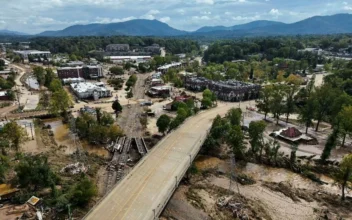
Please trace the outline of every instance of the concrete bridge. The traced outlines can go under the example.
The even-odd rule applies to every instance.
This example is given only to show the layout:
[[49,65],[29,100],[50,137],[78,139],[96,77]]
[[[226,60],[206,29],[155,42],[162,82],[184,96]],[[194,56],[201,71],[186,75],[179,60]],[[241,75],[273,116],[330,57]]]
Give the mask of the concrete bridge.
[[91,220],[101,219],[112,220],[137,220],[141,219],[146,220],[157,218],[163,210],[181,180],[199,151],[201,146],[205,140],[213,120],[218,114],[223,115],[232,107],[238,106],[238,104],[226,104],[220,103],[217,108],[203,112],[189,119],[178,129],[172,132],[166,137],[145,156],[123,180],[117,183],[109,193],[86,215],[84,219]]

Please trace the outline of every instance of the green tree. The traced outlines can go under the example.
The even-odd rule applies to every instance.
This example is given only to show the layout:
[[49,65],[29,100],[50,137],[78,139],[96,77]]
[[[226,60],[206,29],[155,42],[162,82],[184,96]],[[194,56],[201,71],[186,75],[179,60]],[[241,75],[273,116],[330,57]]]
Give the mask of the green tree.
[[232,126],[229,131],[227,137],[227,142],[232,148],[233,152],[237,158],[244,159],[244,152],[246,148],[244,144],[244,136],[242,132],[241,127],[238,125],[234,125],[236,126]]
[[64,89],[62,89],[53,93],[50,102],[49,107],[49,111],[51,114],[58,115],[61,113],[66,114],[69,107],[70,107],[71,103],[71,101],[67,93]]
[[282,115],[284,112],[284,87],[281,85],[273,85],[273,88],[270,101],[269,102],[270,110],[272,114],[273,114],[277,124],[279,123],[280,115]]
[[51,169],[48,163],[47,157],[42,155],[37,155],[33,156],[26,156],[20,160],[19,164],[15,168],[16,173],[18,181],[21,187],[34,187],[34,191],[40,188],[47,187],[51,185],[52,183],[56,183],[58,179]]
[[41,86],[44,85],[45,81],[45,70],[44,68],[40,66],[37,66],[33,68],[33,73],[36,78],[38,82]]
[[263,142],[263,134],[265,130],[266,126],[266,125],[264,121],[251,121],[249,125],[249,131],[248,129],[250,141],[251,147],[252,152],[255,154],[259,151],[264,143]]
[[2,154],[0,154],[0,183],[3,183],[5,180],[6,173],[8,170],[10,166],[10,161],[8,157]]
[[124,70],[120,67],[118,66],[113,66],[115,67],[111,67],[109,70],[112,74],[117,75],[123,75],[124,74]]
[[259,111],[264,113],[265,117],[264,119],[266,120],[267,115],[270,111],[270,102],[272,95],[273,87],[271,86],[267,86],[260,92],[260,96],[259,100],[256,101],[256,105]]
[[45,86],[48,87],[50,86],[52,82],[56,77],[52,69],[50,68],[48,68],[44,71],[46,71],[44,83]]
[[336,183],[340,186],[342,190],[341,199],[342,201],[345,200],[345,190],[348,185],[349,184],[347,183],[352,181],[352,154],[350,154],[345,156],[339,166],[339,167],[338,171],[334,174],[334,179]]
[[229,119],[232,126],[239,125],[241,124],[242,114],[242,110],[239,108],[233,108],[231,109],[230,109],[226,115],[227,118]]
[[7,140],[10,145],[10,147],[12,147],[17,151],[19,151],[20,146],[28,139],[27,133],[25,129],[16,123],[16,121],[10,121],[9,123],[5,124],[5,125],[1,131],[1,137],[5,140]]
[[63,90],[63,87],[61,81],[58,79],[53,79],[50,83],[49,87],[48,87],[51,92],[56,92],[60,90]]
[[305,133],[308,134],[308,128],[312,126],[313,124],[312,119],[313,121],[316,103],[311,97],[310,100],[309,98],[304,106],[300,108],[299,113],[299,121],[305,124],[306,128]]
[[163,133],[164,135],[165,133],[169,127],[171,120],[169,116],[165,114],[164,114],[162,115],[161,115],[157,121],[156,125],[157,125],[159,132]]
[[340,122],[339,124],[341,129],[340,130],[340,134],[341,132],[343,136],[343,140],[341,146],[344,147],[345,141],[347,134],[351,134],[352,132],[352,106],[347,106],[349,107],[344,107],[340,113],[339,113],[338,117]]
[[83,177],[75,186],[72,193],[71,200],[74,205],[80,206],[82,207],[86,205],[93,197],[97,195],[97,188],[95,184],[86,177]]
[[331,151],[335,148],[337,144],[337,140],[339,131],[336,129],[334,129],[332,133],[329,136],[326,143],[322,153],[321,155],[321,159],[323,163],[324,162],[330,157],[331,153]]
[[286,119],[286,123],[288,123],[289,115],[295,111],[295,101],[294,97],[299,88],[299,87],[294,85],[292,86],[287,86],[284,93],[285,95],[285,109]]
[[116,114],[119,112],[121,112],[123,108],[122,107],[118,100],[115,100],[112,105],[112,109],[114,110]]
[[315,119],[317,120],[316,131],[318,131],[320,123],[327,115],[331,110],[335,100],[335,98],[339,96],[339,90],[332,88],[329,84],[325,84],[321,87],[316,89],[315,93],[313,95],[313,99],[316,101],[317,105],[316,103]]

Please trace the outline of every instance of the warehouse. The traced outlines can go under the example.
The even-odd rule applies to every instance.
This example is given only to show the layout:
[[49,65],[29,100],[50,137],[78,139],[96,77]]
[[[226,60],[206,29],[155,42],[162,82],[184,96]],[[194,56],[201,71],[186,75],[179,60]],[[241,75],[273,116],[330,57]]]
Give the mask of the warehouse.
[[78,98],[83,99],[89,99],[94,98],[92,99],[97,100],[100,98],[111,97],[112,95],[110,90],[106,89],[104,83],[95,83],[85,82],[82,82],[78,83],[73,83],[70,85],[72,90]]

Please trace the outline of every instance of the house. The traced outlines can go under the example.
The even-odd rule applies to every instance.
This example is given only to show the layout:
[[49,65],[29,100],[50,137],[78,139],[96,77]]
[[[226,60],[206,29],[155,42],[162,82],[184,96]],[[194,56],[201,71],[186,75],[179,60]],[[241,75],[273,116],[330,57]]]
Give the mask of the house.
[[166,97],[170,96],[170,92],[171,88],[168,86],[154,86],[156,87],[152,87],[148,90],[147,94],[151,97],[161,97],[168,96]]
[[0,100],[10,100],[10,96],[9,98],[7,91],[0,91]]

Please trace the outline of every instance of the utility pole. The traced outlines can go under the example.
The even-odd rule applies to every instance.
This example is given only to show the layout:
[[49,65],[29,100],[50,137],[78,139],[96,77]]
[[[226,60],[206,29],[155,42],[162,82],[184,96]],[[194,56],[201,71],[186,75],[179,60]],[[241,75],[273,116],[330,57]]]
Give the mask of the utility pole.
[[32,123],[30,123],[31,132],[32,138],[32,140],[34,140],[33,131]]
[[69,204],[67,205],[68,209],[69,220],[72,220],[71,205]]
[[[232,178],[235,177],[235,156],[232,152],[231,157],[231,168],[230,177],[230,181],[229,190],[231,190],[232,186],[233,183]],[[240,194],[239,185],[238,187],[238,182],[236,181],[237,188],[238,194]]]

